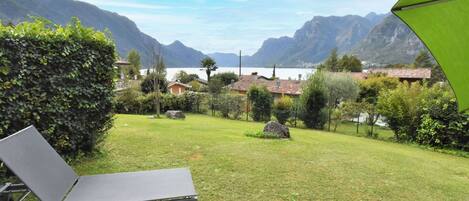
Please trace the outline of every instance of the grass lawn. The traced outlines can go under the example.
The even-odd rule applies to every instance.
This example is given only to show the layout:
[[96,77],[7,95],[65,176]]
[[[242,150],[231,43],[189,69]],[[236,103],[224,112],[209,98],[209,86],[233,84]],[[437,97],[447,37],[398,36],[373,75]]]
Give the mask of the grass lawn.
[[469,159],[425,150],[405,145],[345,135],[301,129],[291,129],[293,140],[266,140],[247,137],[243,134],[247,131],[260,131],[264,124],[220,119],[202,115],[189,115],[185,121],[163,119],[157,120],[135,115],[116,115],[115,125],[105,142],[102,154],[94,158],[85,159],[73,166],[81,174],[93,174],[181,167],[190,167],[200,200],[364,200],[469,200]]

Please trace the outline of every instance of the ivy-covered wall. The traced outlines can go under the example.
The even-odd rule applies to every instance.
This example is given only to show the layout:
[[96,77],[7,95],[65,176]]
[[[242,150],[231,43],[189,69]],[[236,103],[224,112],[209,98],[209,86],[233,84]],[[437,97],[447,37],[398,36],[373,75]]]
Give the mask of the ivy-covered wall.
[[45,20],[37,19],[35,21],[22,23],[15,26],[0,25],[0,138],[10,135],[30,125],[34,125],[44,136],[53,147],[62,155],[73,156],[80,152],[91,152],[103,138],[112,125],[113,75],[114,77],[113,65],[115,61],[115,46],[112,40],[103,33],[81,26],[79,19],[74,19],[66,26],[53,25]]

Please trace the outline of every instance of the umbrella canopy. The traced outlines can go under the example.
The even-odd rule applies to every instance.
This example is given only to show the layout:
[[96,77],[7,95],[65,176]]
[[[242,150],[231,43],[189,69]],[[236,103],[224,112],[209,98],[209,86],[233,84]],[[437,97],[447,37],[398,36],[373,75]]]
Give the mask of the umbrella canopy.
[[407,24],[426,45],[442,68],[454,91],[458,100],[460,111],[464,111],[469,112],[469,0],[399,0],[391,11]]

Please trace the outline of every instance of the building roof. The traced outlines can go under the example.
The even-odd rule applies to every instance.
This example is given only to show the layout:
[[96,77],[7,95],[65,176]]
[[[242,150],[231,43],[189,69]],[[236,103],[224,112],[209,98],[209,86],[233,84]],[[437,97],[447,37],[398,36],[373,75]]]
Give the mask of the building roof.
[[208,85],[208,81],[203,79],[198,78],[194,81],[196,81],[202,84],[207,85]]
[[404,68],[400,69],[394,68],[377,68],[373,69],[369,69],[368,74],[373,73],[383,73],[387,75],[389,77],[393,77],[403,79],[430,79],[432,74],[431,68],[414,68],[416,69],[408,68]]
[[295,95],[301,95],[301,87],[302,81],[294,80],[282,80],[278,79],[274,80],[266,79],[265,77],[256,75],[244,75],[240,77],[238,82],[233,83],[230,87],[232,90],[245,92],[249,90],[250,87],[254,85],[265,86],[272,93],[278,94]]
[[384,74],[389,77],[397,78],[402,79],[430,79],[432,74],[432,72],[430,68],[418,68],[414,69],[408,68],[373,68],[375,69],[370,69],[366,72],[357,72],[347,73],[337,72],[340,74],[348,74],[352,76],[353,78],[361,80],[366,79],[372,74],[380,73]]
[[171,82],[168,84],[168,88],[172,86],[177,85],[182,86],[186,88],[192,88],[192,86],[182,83],[178,82]]

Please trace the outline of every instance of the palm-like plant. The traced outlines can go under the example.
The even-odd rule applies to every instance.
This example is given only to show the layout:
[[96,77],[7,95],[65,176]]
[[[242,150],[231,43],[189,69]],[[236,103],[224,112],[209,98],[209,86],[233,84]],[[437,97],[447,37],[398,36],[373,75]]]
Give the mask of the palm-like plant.
[[213,58],[207,57],[201,61],[201,65],[202,69],[200,70],[204,70],[206,72],[207,76],[207,81],[210,81],[211,72],[214,71],[215,71],[219,68],[216,66],[216,62],[212,59]]

